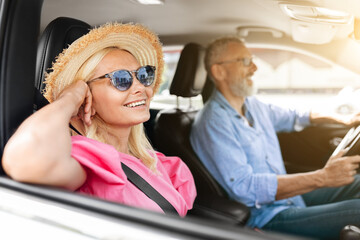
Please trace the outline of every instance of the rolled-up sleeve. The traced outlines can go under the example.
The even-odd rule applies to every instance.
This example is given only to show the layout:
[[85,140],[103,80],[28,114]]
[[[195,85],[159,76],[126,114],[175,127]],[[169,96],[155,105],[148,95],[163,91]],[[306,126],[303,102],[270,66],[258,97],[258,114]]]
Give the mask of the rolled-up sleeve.
[[294,130],[296,131],[300,131],[305,127],[310,125],[310,111],[297,111],[296,118],[294,126]]
[[232,199],[242,202],[250,207],[274,202],[277,189],[277,178],[275,173],[256,173],[252,167],[254,163],[250,164],[243,147],[242,143],[237,139],[231,122],[227,122],[228,118],[224,117],[225,112],[218,111],[210,116],[202,116],[209,120],[197,125],[196,120],[191,132],[191,144],[201,160],[206,167],[215,178],[226,190]]
[[269,115],[276,131],[276,132],[289,131],[300,131],[305,127],[309,125],[310,125],[310,112],[308,111],[302,111],[282,108],[271,104],[267,105],[264,104],[264,106],[267,106]]
[[289,200],[275,200],[278,186],[277,175],[286,173],[276,132],[285,131],[294,131],[296,125],[305,126],[309,124],[309,113],[284,109],[258,101],[255,97],[245,98],[245,119],[234,109],[219,92],[215,91],[212,97],[196,117],[192,129],[190,137],[191,143],[198,156],[210,173],[226,191],[230,198],[241,202],[250,207],[251,215],[248,224],[253,227],[262,227],[274,216],[281,211],[289,207],[289,202],[294,201],[295,205],[301,207],[305,206],[300,196]]
[[277,184],[277,178],[276,174],[268,173],[270,174],[254,174],[253,176],[255,184],[253,185],[257,186],[253,189],[256,197],[255,206],[258,207],[257,205],[267,204],[274,201],[276,195],[278,182]]
[[[224,163],[222,167],[219,167],[220,175],[221,176],[219,182],[223,181],[230,191],[232,198],[242,202],[250,207],[254,206],[258,208],[261,205],[268,204],[274,202],[278,186],[277,177],[275,173],[255,173],[252,166],[246,163],[248,158],[242,154],[238,154],[242,151],[238,149],[234,152],[233,150],[234,156],[239,156],[231,159],[229,158],[224,158],[223,161]],[[231,165],[236,164],[238,165]]]

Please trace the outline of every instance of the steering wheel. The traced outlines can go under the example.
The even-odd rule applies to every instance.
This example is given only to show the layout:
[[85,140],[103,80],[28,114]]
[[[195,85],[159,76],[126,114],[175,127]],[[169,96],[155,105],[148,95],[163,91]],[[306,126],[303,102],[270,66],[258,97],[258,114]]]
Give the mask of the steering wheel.
[[352,127],[346,134],[342,140],[333,153],[332,156],[336,155],[340,150],[348,148],[349,150],[343,155],[348,156],[359,154],[360,154],[360,125],[356,127]]

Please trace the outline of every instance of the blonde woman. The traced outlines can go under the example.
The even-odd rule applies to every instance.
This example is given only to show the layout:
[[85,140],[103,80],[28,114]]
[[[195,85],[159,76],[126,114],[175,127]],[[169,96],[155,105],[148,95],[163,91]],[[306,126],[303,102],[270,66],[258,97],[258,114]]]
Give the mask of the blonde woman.
[[[139,175],[161,194],[176,210],[180,216],[185,216],[188,210],[192,208],[196,193],[193,177],[185,164],[178,157],[167,157],[153,150],[144,133],[142,123],[149,119],[149,106],[151,98],[159,87],[163,66],[163,58],[160,41],[156,35],[141,25],[111,23],[94,29],[73,43],[60,54],[53,66],[51,73],[46,76],[45,96],[51,103],[25,120],[6,145],[3,156],[3,167],[7,174],[15,180],[25,182],[49,185],[68,189],[133,206],[161,212],[162,208],[128,180],[120,164],[125,164]],[[69,122],[82,134],[72,137],[69,132]]]

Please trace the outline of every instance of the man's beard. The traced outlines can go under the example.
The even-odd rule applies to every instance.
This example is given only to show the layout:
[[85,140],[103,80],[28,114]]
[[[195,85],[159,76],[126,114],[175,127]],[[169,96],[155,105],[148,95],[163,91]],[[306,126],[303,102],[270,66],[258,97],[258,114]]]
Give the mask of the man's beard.
[[[248,78],[240,79],[236,81],[230,85],[230,89],[234,95],[238,96],[239,97],[246,97],[251,96],[255,94],[257,90],[255,86],[254,87],[254,83],[249,76]],[[251,84],[248,83],[248,81],[251,81]]]

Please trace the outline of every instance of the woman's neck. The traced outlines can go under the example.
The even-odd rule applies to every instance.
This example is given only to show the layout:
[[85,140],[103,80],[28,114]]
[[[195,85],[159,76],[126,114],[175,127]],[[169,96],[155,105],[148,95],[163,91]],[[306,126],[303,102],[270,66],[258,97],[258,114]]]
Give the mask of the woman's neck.
[[[108,126],[107,129],[108,134],[104,135],[106,136],[104,140],[106,144],[112,145],[113,146],[119,151],[126,154],[130,155],[130,150],[129,152],[128,143],[129,137],[130,135],[131,127],[125,127],[127,128],[115,126]],[[84,136],[86,136],[85,131],[84,125],[80,119],[72,119],[71,124]]]
[[131,128],[108,127],[108,132],[107,136],[105,140],[107,144],[114,146],[117,150],[123,153],[130,155],[130,150],[129,152],[128,144]]

